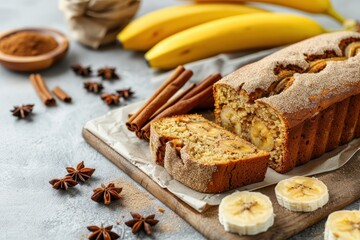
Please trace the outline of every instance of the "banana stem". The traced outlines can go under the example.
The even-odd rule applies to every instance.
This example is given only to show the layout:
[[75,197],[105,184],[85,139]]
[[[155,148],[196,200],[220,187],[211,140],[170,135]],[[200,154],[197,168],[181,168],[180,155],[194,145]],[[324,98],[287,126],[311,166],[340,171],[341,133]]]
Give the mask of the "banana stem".
[[327,14],[342,24],[344,24],[344,23],[346,20],[346,18],[345,18],[339,13],[331,6],[330,7],[327,11],[326,14]]

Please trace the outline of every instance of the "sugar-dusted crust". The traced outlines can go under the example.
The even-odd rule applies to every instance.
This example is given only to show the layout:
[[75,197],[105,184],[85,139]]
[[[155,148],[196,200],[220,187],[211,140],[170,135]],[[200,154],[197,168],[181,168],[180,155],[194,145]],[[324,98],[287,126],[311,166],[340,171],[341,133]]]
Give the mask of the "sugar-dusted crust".
[[[257,99],[256,101],[262,102],[277,110],[282,116],[290,128],[299,124],[318,112],[350,96],[360,93],[360,70],[359,66],[360,54],[346,60],[342,61],[334,61],[328,62],[326,68],[317,73],[294,73],[295,82],[288,89],[276,95]],[[261,90],[266,91],[272,84],[278,80],[276,72],[276,68],[300,68],[296,71],[305,71],[310,66],[309,59],[315,58],[320,58],[328,55],[340,57],[344,57],[344,42],[349,39],[360,41],[360,33],[352,32],[338,32],[334,33],[330,33],[311,38],[285,48],[255,63],[249,64],[226,76],[215,85],[222,84],[227,85],[238,91],[244,91],[249,95]]]
[[[360,136],[360,34],[353,32],[338,32],[318,36],[290,46],[257,62],[244,67],[227,76],[215,84],[214,90],[215,102],[215,111],[217,122],[220,122],[220,114],[222,107],[225,103],[219,97],[217,93],[219,89],[229,87],[239,93],[239,101],[248,100],[248,104],[256,108],[261,107],[272,109],[280,120],[284,128],[283,147],[281,155],[282,163],[274,169],[279,172],[284,173],[325,153]],[[290,85],[278,92],[274,91],[280,79],[284,79],[290,77]],[[311,67],[320,62],[324,65],[316,71],[311,72]],[[349,47],[356,45],[357,51],[349,52]],[[285,73],[285,77],[278,77]]]
[[360,38],[360,33],[343,31],[345,32],[340,32],[324,34],[299,42],[276,52],[254,63],[249,64],[226,76],[218,82],[232,85],[230,86],[237,90],[243,89],[248,93],[254,92],[257,88],[267,89],[277,78],[274,69],[278,66],[296,66],[306,70],[309,66],[309,62],[306,60],[308,56],[320,56],[328,52],[333,52],[338,56],[343,56],[343,50],[339,46],[342,40],[352,38]]
[[[164,167],[168,172],[171,175],[177,180],[188,186],[193,189],[200,192],[212,192],[209,187],[214,185],[212,178],[213,173],[217,171],[217,167],[214,165],[208,165],[200,163],[190,157],[187,153],[187,146],[185,146],[178,152],[175,146],[170,142],[166,142],[166,153],[164,161]],[[216,192],[221,192],[219,191],[213,191]],[[221,184],[218,184],[219,187]]]
[[313,73],[295,74],[294,76],[295,80],[291,87],[280,94],[257,100],[265,103],[277,110],[283,117],[290,128],[299,124],[300,123],[332,105],[360,92],[360,54],[343,61],[328,62],[325,69],[318,73]]
[[155,163],[162,166],[164,165],[165,152],[166,142],[172,139],[169,139],[169,137],[166,137],[160,134],[159,132],[155,131],[154,127],[151,126],[150,129],[150,152]]
[[[174,179],[199,192],[212,193],[217,193],[226,191],[252,183],[259,182],[264,179],[268,164],[269,155],[263,151],[259,151],[250,157],[236,160],[224,160],[223,162],[209,163],[202,162],[196,159],[191,155],[190,146],[192,143],[186,139],[183,139],[172,136],[166,136],[158,132],[153,123],[150,130],[150,150],[153,158],[156,163],[163,166]],[[215,127],[227,132],[225,129],[221,129],[221,127],[211,123]],[[162,119],[158,119],[154,124],[161,123]],[[199,120],[203,121],[206,120],[199,116]],[[235,135],[231,134],[236,139],[241,140]],[[180,118],[183,116],[176,116],[175,118]]]
[[220,164],[212,165],[199,163],[188,155],[186,144],[178,153],[175,147],[170,141],[166,145],[166,151],[164,163],[165,168],[176,180],[197,191],[207,193],[218,193],[223,192],[256,182],[260,182],[264,180],[267,167],[268,156],[266,155],[245,159],[224,164]]

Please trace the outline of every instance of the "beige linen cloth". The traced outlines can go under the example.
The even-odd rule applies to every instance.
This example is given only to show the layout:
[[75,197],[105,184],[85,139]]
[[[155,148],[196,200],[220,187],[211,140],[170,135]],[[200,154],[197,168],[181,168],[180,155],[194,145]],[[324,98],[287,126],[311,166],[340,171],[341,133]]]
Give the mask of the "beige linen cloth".
[[115,41],[116,36],[119,32],[130,20],[134,16],[138,9],[140,4],[140,0],[59,0],[59,9],[64,13],[66,19],[71,29],[72,36],[78,41],[83,44],[90,47],[95,48]]

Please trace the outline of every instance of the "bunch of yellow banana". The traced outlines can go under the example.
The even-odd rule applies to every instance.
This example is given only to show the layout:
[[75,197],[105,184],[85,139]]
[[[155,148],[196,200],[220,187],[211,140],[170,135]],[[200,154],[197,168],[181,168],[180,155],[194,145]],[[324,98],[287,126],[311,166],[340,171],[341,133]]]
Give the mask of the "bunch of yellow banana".
[[252,13],[254,14],[241,15],[224,18],[199,25],[180,32],[169,37],[161,41],[144,55],[151,67],[163,69],[170,69],[182,64],[213,56],[220,53],[237,51],[260,48],[273,47],[289,44],[326,32],[324,28],[316,22],[306,17],[292,14],[268,13]]
[[209,57],[221,53],[231,52],[252,49],[272,47],[289,44],[326,32],[324,28],[316,22],[307,17],[293,14],[287,14],[271,13],[266,10],[235,3],[244,2],[258,2],[282,5],[314,13],[327,14],[342,23],[346,20],[335,11],[329,0],[200,0],[189,0],[196,2],[210,2],[197,4],[171,7],[152,12],[133,21],[119,33],[117,39],[125,49],[148,51],[145,57],[151,67],[161,69],[170,69],[179,65]]
[[278,5],[292,8],[300,10],[311,13],[324,14],[329,16],[341,23],[344,23],[346,19],[337,12],[332,5],[330,0],[194,0],[195,2],[202,3],[208,3],[229,2],[234,3],[255,2]]
[[135,20],[128,25],[118,34],[117,38],[123,48],[128,49],[144,51],[149,49],[162,40],[174,34],[197,25],[218,19],[231,16],[255,13],[266,12],[265,10],[244,5],[230,4],[216,4],[201,4],[178,6],[170,7],[158,10],[145,15]]

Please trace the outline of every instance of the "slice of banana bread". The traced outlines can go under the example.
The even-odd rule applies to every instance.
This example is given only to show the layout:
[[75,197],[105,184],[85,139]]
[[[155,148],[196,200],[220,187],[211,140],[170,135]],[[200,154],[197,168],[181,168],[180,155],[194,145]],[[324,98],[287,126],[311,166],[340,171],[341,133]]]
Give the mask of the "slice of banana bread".
[[360,136],[360,33],[352,32],[337,32],[322,35],[297,43],[281,50],[257,62],[247,65],[228,75],[214,85],[215,109],[215,115],[218,123],[252,143],[256,146],[270,153],[270,159],[269,166],[279,172],[284,173],[325,153]]
[[262,181],[264,179],[268,164],[269,154],[264,151],[260,150],[250,143],[197,114],[183,115],[160,119],[151,123],[150,136],[150,148],[154,161],[158,164],[164,166],[170,175],[187,186],[199,192],[214,193],[222,192],[249,184]]

